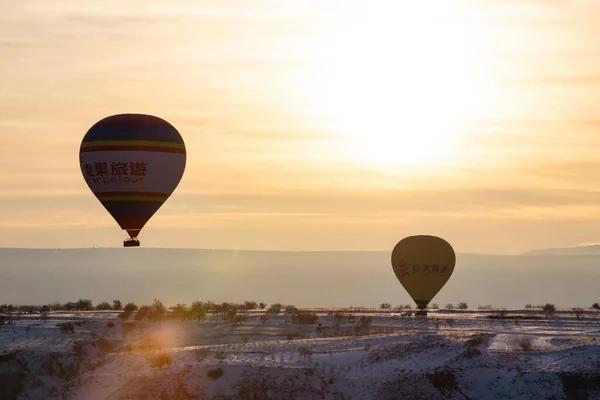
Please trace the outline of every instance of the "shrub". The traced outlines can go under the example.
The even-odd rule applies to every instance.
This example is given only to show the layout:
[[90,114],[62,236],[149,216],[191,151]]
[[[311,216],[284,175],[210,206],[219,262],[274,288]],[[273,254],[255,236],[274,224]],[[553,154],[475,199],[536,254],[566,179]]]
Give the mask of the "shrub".
[[198,349],[195,353],[196,359],[198,362],[203,361],[206,357],[208,353],[208,350],[205,348],[200,348],[202,349]]
[[120,300],[116,299],[114,301],[113,299],[113,304],[112,308],[119,311],[123,309],[122,302]]
[[311,325],[316,323],[319,319],[319,318],[316,313],[304,312],[296,311],[296,312],[292,314],[290,318],[291,322],[296,323],[303,324],[307,324]]
[[454,305],[451,303],[448,304],[444,307],[449,310],[453,310],[454,309]]
[[358,335],[362,333],[369,333],[372,322],[372,318],[369,316],[361,316],[357,322],[356,323],[354,329],[355,333]]
[[224,373],[221,367],[218,368],[210,370],[207,372],[207,376],[213,379],[219,379]]
[[75,328],[73,323],[67,322],[69,323],[64,323],[59,325],[59,331],[62,333],[75,333]]
[[546,303],[543,307],[542,311],[547,318],[553,314],[556,310],[556,309],[554,305],[550,303]]
[[380,306],[381,309],[389,309],[391,308],[391,304],[389,303],[381,303]]
[[592,308],[596,310],[600,310],[600,304],[598,303],[594,303],[592,306]]
[[576,317],[579,321],[581,314],[582,316],[583,310],[583,309],[578,307],[572,308],[572,312]]
[[523,339],[519,344],[523,351],[530,351],[532,348],[532,343],[530,339]]
[[434,303],[430,305],[431,309],[439,309],[439,305],[436,303]]
[[307,346],[299,346],[298,349],[298,353],[300,356],[301,357],[310,357],[312,354],[312,350]]
[[263,314],[258,317],[258,321],[264,324],[265,323],[269,320],[269,316],[265,313],[266,314]]
[[170,355],[162,352],[157,355],[152,357],[150,357],[150,363],[152,367],[157,367],[161,369],[166,365],[170,365],[172,361],[172,359]]
[[221,362],[227,359],[227,356],[225,352],[221,351],[220,351],[215,354],[215,360],[216,358],[219,362],[219,364],[223,363]]
[[465,302],[460,302],[459,304],[458,302],[457,308],[463,310],[469,309],[468,308],[468,304]]
[[262,302],[259,304],[260,309],[265,309],[267,305],[266,303]]

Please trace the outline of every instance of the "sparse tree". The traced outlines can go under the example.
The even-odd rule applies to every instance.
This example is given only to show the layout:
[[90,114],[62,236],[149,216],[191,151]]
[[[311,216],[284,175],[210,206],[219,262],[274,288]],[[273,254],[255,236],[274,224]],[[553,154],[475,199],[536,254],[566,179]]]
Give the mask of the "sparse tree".
[[459,304],[458,302],[457,308],[461,310],[465,310],[468,309],[468,304],[465,302],[460,302]]
[[267,304],[263,302],[262,301],[259,305],[259,306],[261,310],[266,308]]
[[130,302],[125,305],[124,310],[125,312],[129,312],[132,313],[138,311],[138,306],[135,304],[131,302]]
[[369,316],[361,316],[357,322],[354,328],[356,335],[358,335],[362,333],[369,333],[372,322],[372,318]]
[[180,303],[173,307],[171,307],[172,314],[173,318],[177,318],[181,320],[182,321],[184,321],[190,317],[190,312],[188,308],[185,304]]
[[592,306],[592,308],[596,310],[600,310],[600,304],[598,303],[594,303]]
[[453,310],[454,309],[454,305],[451,303],[449,303],[444,307],[449,310]]
[[314,324],[319,320],[319,318],[316,313],[315,313],[296,311],[290,317],[290,321],[293,323],[313,325]]
[[112,308],[119,311],[123,309],[122,302],[120,300],[116,299],[117,300],[113,300],[113,304]]
[[542,312],[543,310],[543,312],[547,319],[548,318],[552,315],[553,315],[556,310],[556,309],[554,305],[555,304],[547,303],[543,306]]
[[117,317],[124,321],[128,319],[131,314],[132,313],[126,312],[128,311],[123,311],[123,312],[118,314]]
[[96,306],[96,310],[102,311],[111,310],[112,308],[110,304],[107,302],[105,301],[100,303]]
[[439,309],[439,305],[436,303],[432,303],[431,305],[431,309]]
[[244,306],[246,310],[253,310],[257,308],[258,306],[257,302],[253,301],[245,301]]
[[381,303],[380,306],[381,309],[391,309],[391,304],[389,303]]
[[571,309],[572,312],[576,317],[579,320],[584,310],[583,309],[583,308],[576,307]]
[[290,314],[294,313],[298,311],[296,306],[294,305],[287,305],[285,308],[285,312],[289,314]]
[[75,306],[75,309],[79,311],[90,311],[92,308],[92,301],[88,299],[79,299]]
[[46,305],[45,305],[41,308],[40,312],[41,312],[40,318],[44,323],[47,321],[49,312],[50,312],[50,307]]
[[233,320],[234,326],[236,326],[247,320],[247,318],[248,318],[246,314],[237,314]]
[[282,306],[281,303],[275,303],[271,305],[267,312],[268,313],[275,314],[279,314],[281,311]]
[[198,321],[203,321],[206,319],[207,305],[204,303],[200,301],[197,301],[193,302],[190,308],[190,312],[191,318],[192,318]]
[[225,312],[225,317],[226,317],[228,321],[232,322],[236,322],[235,321],[237,314],[237,308],[235,307],[229,307]]
[[140,307],[139,308],[135,316],[135,320],[140,321],[147,317],[149,317],[151,313],[150,314],[151,309],[150,306],[144,305]]
[[160,299],[155,298],[153,302],[153,304],[151,308],[151,312],[152,318],[156,317],[160,320],[166,314],[167,310],[167,309],[164,305]]

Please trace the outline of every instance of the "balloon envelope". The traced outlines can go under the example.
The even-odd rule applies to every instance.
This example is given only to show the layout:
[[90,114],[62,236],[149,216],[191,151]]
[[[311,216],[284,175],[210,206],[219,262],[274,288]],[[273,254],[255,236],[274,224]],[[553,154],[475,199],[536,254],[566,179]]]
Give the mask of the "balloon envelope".
[[168,122],[155,116],[140,114],[121,114],[107,117],[94,124],[85,135],[80,147],[80,163],[81,171],[88,186],[94,194],[123,230],[127,231],[133,239],[173,192],[182,178],[186,163],[186,150],[184,142],[178,131]]
[[453,272],[456,260],[454,250],[448,242],[438,237],[426,235],[404,237],[393,249],[391,259],[393,270],[397,278],[420,309],[425,309],[429,303],[447,282]]

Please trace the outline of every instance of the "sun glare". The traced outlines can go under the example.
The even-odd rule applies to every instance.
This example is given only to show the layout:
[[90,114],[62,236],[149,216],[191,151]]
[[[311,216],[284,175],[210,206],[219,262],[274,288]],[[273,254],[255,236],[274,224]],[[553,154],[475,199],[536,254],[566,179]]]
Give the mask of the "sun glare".
[[329,122],[329,128],[344,135],[348,139],[339,156],[358,162],[374,165],[433,165],[442,164],[457,156],[459,149],[458,122],[477,116],[477,106],[483,94],[479,78],[481,61],[477,51],[483,40],[483,34],[462,19],[459,11],[436,2],[436,7],[425,2],[386,2],[385,7],[369,7],[344,14],[347,18],[329,29],[330,37],[322,43],[322,59],[315,73],[315,101]]

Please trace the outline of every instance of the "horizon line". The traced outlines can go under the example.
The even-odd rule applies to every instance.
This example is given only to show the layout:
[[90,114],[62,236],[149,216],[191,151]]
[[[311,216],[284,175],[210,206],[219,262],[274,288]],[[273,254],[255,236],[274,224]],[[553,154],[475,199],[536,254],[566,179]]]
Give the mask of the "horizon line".
[[[175,250],[198,251],[227,251],[231,252],[235,251],[244,252],[286,253],[387,253],[391,254],[392,250],[302,250],[285,250],[263,249],[246,249],[224,248],[203,248],[181,247],[141,247],[136,250],[150,249],[155,250]],[[122,249],[125,247],[115,246],[105,246],[101,247],[0,247],[0,250],[66,250],[95,250]],[[579,247],[589,247],[587,246],[580,246],[576,247],[550,248],[529,250],[521,253],[511,253],[503,254],[499,253],[467,252],[456,251],[455,254],[466,255],[508,256],[515,256],[528,255],[532,252],[554,250],[571,249],[575,249]]]

